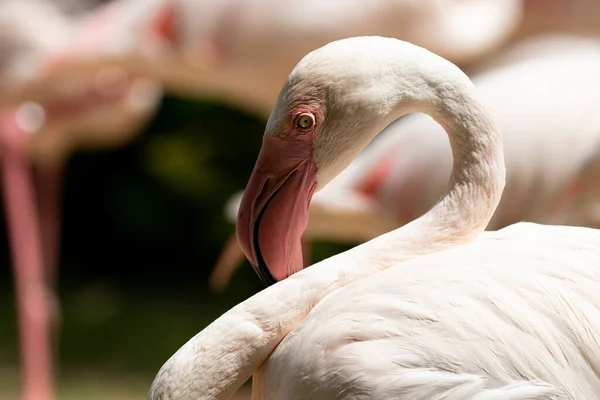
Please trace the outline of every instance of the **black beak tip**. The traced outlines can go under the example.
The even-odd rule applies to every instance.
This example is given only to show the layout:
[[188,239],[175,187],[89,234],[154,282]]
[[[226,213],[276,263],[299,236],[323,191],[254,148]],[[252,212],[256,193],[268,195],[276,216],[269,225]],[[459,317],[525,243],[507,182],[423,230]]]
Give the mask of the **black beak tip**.
[[276,283],[277,282],[272,275],[268,269],[266,265],[262,259],[263,258],[259,256],[259,262],[258,266],[252,265],[255,271],[264,285],[267,287],[272,285]]

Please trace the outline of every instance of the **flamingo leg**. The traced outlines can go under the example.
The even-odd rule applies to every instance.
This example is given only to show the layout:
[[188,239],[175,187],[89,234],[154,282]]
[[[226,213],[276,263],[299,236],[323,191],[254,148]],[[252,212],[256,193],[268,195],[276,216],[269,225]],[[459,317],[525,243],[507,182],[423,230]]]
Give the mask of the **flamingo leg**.
[[233,275],[245,258],[245,256],[234,232],[228,239],[220,255],[219,256],[209,279],[209,285],[212,290],[218,293],[223,291],[227,286]]
[[43,254],[35,201],[34,185],[29,169],[27,146],[28,134],[18,127],[14,112],[5,112],[0,117],[0,135],[3,151],[2,158],[3,166],[2,170],[4,183],[4,199],[13,263],[19,321],[19,334],[21,346],[21,354],[22,400],[54,400],[51,335],[49,319],[47,289],[44,275]]
[[304,268],[306,268],[311,265],[312,261],[312,256],[313,244],[312,240],[309,239],[303,236],[301,240]]
[[36,183],[39,215],[42,252],[44,264],[44,276],[48,291],[48,305],[50,313],[50,322],[53,329],[58,329],[61,321],[60,314],[60,303],[57,296],[58,290],[58,266],[60,243],[61,219],[62,182],[63,166],[61,163],[51,163],[40,167],[36,172]]
[[57,286],[58,276],[58,263],[60,243],[61,217],[62,175],[63,169],[61,165],[45,165],[36,172],[36,177],[37,197],[39,200],[39,214],[43,253],[43,258],[45,261],[45,274],[48,284],[53,287]]
[[569,205],[583,189],[581,176],[579,175],[567,184],[565,188],[561,190],[554,203],[551,213],[551,217],[556,217],[561,214],[565,212]]
[[[228,239],[222,251],[217,260],[209,279],[209,286],[214,292],[219,293],[223,291],[227,286],[236,270],[245,258],[245,256],[235,234],[232,234]],[[302,237],[303,258],[305,268],[311,265],[312,253],[312,240]]]

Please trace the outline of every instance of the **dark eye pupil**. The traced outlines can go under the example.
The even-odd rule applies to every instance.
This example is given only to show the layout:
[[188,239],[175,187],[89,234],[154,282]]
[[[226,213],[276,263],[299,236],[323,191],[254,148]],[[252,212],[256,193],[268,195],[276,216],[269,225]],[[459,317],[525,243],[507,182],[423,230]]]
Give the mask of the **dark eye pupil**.
[[312,122],[310,118],[305,116],[304,116],[299,119],[299,125],[304,128],[308,127],[310,126]]

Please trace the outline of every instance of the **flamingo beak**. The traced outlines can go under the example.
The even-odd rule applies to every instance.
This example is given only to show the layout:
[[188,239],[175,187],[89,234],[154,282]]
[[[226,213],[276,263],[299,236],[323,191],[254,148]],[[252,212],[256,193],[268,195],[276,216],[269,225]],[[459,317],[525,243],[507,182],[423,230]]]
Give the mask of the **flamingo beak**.
[[301,237],[308,223],[308,207],[315,188],[316,178],[316,169],[312,155],[312,141],[308,138],[283,138],[275,136],[265,136],[259,156],[243,196],[238,214],[237,227],[237,235],[244,253],[263,282],[268,286],[289,276],[303,268]]

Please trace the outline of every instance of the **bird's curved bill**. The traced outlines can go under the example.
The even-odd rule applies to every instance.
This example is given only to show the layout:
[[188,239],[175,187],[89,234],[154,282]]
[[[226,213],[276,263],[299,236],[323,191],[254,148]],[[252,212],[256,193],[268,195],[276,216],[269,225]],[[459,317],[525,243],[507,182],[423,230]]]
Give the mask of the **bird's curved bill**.
[[311,143],[305,140],[285,138],[274,136],[265,136],[258,159],[243,196],[238,214],[237,227],[237,235],[243,250],[252,265],[265,284],[272,284],[287,277],[303,268],[301,237],[308,222],[308,207],[315,188],[316,178],[316,168],[313,160]]

